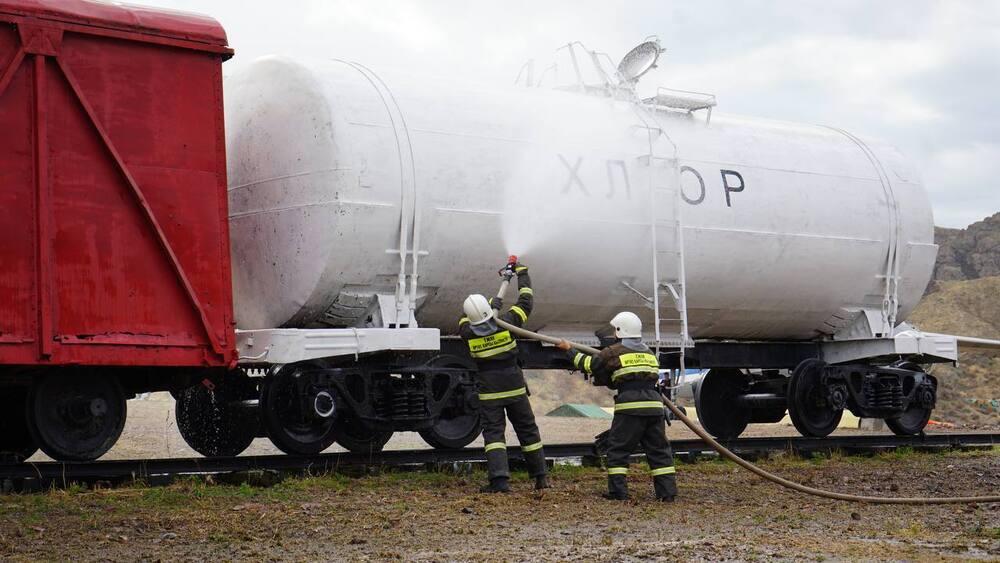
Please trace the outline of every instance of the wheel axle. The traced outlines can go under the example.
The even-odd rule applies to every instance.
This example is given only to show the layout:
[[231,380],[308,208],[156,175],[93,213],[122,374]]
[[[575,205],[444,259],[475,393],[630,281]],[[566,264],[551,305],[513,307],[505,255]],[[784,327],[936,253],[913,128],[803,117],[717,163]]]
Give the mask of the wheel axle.
[[774,393],[748,393],[736,397],[735,402],[741,406],[749,408],[765,408],[784,407],[787,401],[784,396]]
[[328,419],[334,417],[336,410],[335,400],[329,391],[320,391],[314,396],[313,405],[314,412],[320,419]]

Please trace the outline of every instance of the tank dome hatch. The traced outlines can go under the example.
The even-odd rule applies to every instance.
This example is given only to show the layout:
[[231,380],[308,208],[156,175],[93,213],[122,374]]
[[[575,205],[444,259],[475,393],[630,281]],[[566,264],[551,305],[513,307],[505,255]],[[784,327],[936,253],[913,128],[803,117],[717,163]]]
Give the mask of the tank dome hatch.
[[628,52],[617,66],[617,72],[622,82],[634,84],[644,75],[657,66],[657,62],[660,56],[666,50],[660,46],[659,38],[653,37],[646,40]]

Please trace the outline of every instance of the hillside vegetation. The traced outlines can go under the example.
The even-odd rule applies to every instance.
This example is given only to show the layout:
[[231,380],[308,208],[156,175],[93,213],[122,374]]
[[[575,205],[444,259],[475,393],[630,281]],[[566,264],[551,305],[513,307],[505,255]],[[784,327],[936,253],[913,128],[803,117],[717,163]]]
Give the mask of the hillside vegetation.
[[[925,331],[996,339],[1000,339],[1000,276],[962,281],[939,281],[936,291],[925,296],[908,321]],[[972,426],[1000,426],[1000,414],[990,402],[1000,398],[1000,353],[976,352],[961,352],[959,366],[935,365],[930,372],[939,379],[939,402],[933,418]]]

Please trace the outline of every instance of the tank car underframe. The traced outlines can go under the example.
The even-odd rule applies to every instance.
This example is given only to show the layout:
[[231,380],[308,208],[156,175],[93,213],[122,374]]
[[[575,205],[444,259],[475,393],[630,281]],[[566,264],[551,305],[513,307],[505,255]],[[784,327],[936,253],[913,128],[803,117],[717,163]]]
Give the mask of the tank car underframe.
[[[21,460],[39,447],[60,459],[94,459],[111,448],[125,420],[124,400],[140,392],[169,389],[178,401],[178,424],[187,443],[204,455],[237,455],[257,436],[267,436],[286,452],[303,454],[324,449],[335,440],[351,450],[380,449],[395,431],[418,431],[428,444],[440,448],[464,447],[477,438],[480,431],[473,365],[460,338],[443,337],[435,329],[280,329],[240,335],[241,368],[229,371],[218,368],[6,368],[0,375],[8,404],[7,437],[0,449]],[[918,365],[957,359],[956,337],[909,332],[892,338],[826,342],[730,342],[700,341],[686,351],[686,366],[709,370],[697,392],[701,422],[719,437],[734,438],[750,423],[778,422],[788,411],[803,434],[824,435],[831,432],[844,409],[862,417],[883,418],[896,433],[911,434],[922,430],[936,399],[936,381]],[[531,340],[518,342],[523,368],[573,370],[563,352]],[[679,367],[677,349],[661,352],[661,365],[667,369]],[[94,431],[79,439],[68,439],[87,427]]]
[[[0,447],[21,459],[38,445],[64,459],[97,457],[111,447],[125,412],[103,407],[145,391],[168,390],[178,399],[178,423],[188,444],[204,455],[236,455],[256,436],[268,436],[284,450],[295,454],[325,448],[335,440],[351,450],[380,448],[395,431],[418,431],[431,446],[443,448],[463,447],[479,437],[479,424],[473,365],[460,338],[441,336],[436,329],[282,329],[238,334],[240,368],[229,372],[216,368],[89,368],[75,375],[90,382],[77,388],[107,388],[103,396],[89,397],[83,410],[68,404],[60,385],[42,388],[41,382],[54,377],[66,378],[72,369],[5,369],[0,376],[16,411],[35,409],[39,419],[57,423],[21,429]],[[701,422],[721,437],[736,437],[749,423],[778,422],[789,409],[798,428],[805,434],[823,435],[844,409],[865,417],[884,418],[896,433],[916,433],[922,429],[936,398],[936,383],[918,364],[954,361],[957,357],[956,337],[909,332],[891,338],[825,342],[734,342],[700,341],[686,351],[686,366],[708,370],[708,376],[699,387]],[[96,412],[109,420],[104,442],[77,451],[59,436],[80,418],[67,415],[79,411]],[[518,342],[523,368],[573,370],[562,351],[531,340]],[[666,369],[679,367],[677,350],[664,350],[660,364]],[[275,432],[290,420],[291,440],[277,440]],[[286,403],[274,400],[277,381],[285,381]],[[11,416],[7,426],[13,431],[20,427],[21,416]],[[274,417],[265,416],[267,408],[275,409]],[[46,403],[67,403],[51,409]],[[39,437],[50,443],[37,444]]]
[[[244,368],[262,368],[261,388],[292,370],[300,388],[298,399],[285,405],[277,418],[295,421],[309,430],[309,421],[333,429],[327,439],[310,444],[282,443],[275,434],[281,429],[263,415],[262,435],[267,435],[286,452],[303,453],[326,446],[346,429],[353,434],[336,438],[346,448],[379,448],[394,431],[417,431],[434,447],[463,447],[477,437],[479,427],[473,368],[464,343],[456,337],[441,337],[435,329],[280,329],[239,334]],[[835,427],[844,408],[859,416],[897,420],[915,407],[930,412],[936,396],[936,383],[917,364],[956,360],[955,338],[912,331],[889,338],[830,341],[745,342],[699,341],[686,351],[686,366],[709,370],[711,384],[702,388],[702,422],[721,437],[734,438],[750,423],[778,422],[789,410],[802,433],[823,436]],[[518,341],[522,367],[526,369],[573,369],[563,352],[535,341]],[[665,350],[660,357],[664,369],[679,367],[677,350]],[[920,411],[905,428],[922,427]],[[279,409],[273,404],[262,401],[261,409]]]

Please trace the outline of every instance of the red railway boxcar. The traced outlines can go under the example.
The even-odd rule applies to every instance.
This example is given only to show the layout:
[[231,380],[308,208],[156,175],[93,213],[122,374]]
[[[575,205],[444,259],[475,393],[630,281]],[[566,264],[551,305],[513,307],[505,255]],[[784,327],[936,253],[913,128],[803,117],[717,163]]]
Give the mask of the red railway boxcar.
[[125,419],[125,398],[134,392],[171,387],[185,370],[195,374],[236,364],[229,255],[221,62],[232,56],[224,30],[213,19],[132,6],[76,0],[0,0],[0,291],[0,450],[30,453],[37,447],[62,460],[99,457],[116,441]]

